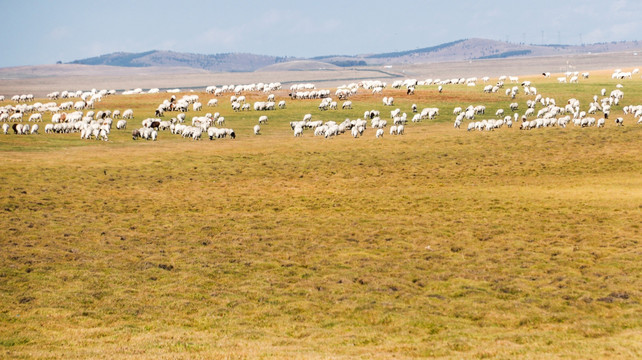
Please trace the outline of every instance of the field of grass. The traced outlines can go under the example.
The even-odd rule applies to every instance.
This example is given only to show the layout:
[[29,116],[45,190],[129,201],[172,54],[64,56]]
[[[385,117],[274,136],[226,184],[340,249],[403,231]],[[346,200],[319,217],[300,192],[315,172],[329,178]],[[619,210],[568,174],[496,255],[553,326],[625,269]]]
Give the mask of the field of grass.
[[[452,129],[452,107],[485,104],[488,118],[512,101],[503,94],[483,94],[479,87],[449,86],[439,95],[434,86],[419,87],[415,96],[405,97],[405,90],[386,90],[383,95],[395,97],[395,106],[410,114],[410,105],[441,108],[438,120],[406,125],[406,135],[375,139],[372,128],[357,140],[347,134],[331,139],[315,138],[308,129],[302,138],[294,138],[288,124],[309,112],[315,119],[339,121],[361,117],[365,109],[392,110],[366,91],[352,98],[355,110],[317,111],[318,100],[288,101],[288,108],[267,113],[270,119],[259,137],[250,134],[261,112],[232,113],[227,96],[221,98],[219,108],[204,108],[202,113],[219,111],[238,135],[236,139],[192,141],[163,132],[157,142],[131,141],[130,133],[168,94],[107,97],[96,109],[134,109],[136,118],[126,131],[113,130],[109,142],[81,141],[78,134],[0,135],[0,357],[11,359],[103,359],[406,358],[500,358],[632,359],[642,357],[642,233],[642,129],[629,114],[620,128],[611,121],[623,112],[615,106],[605,128],[501,129],[488,133]],[[575,85],[532,77],[539,92],[563,105],[570,96],[580,99],[585,110],[590,98],[604,87],[612,91],[616,82],[605,72]],[[642,104],[642,80],[624,80],[624,104]],[[265,100],[265,94],[247,94],[250,101]],[[527,97],[521,93],[517,99],[523,114]],[[277,101],[288,96],[286,90],[277,92]],[[203,104],[211,97],[199,92]]]

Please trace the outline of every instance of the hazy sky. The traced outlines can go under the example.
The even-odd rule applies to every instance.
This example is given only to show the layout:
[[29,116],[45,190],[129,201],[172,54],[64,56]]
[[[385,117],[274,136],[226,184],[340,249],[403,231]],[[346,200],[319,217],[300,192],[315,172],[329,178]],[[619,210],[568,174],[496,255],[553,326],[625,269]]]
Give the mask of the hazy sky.
[[375,0],[265,1],[193,1],[189,0],[167,1],[106,0],[98,1],[62,1],[0,0],[3,15],[0,24],[1,44],[0,67],[54,63],[59,60],[65,62],[118,51],[139,52],[150,50],[168,50],[209,54],[232,52],[245,52],[268,55],[308,57],[323,55],[349,55],[407,50],[431,46],[460,39],[477,37],[515,42],[572,44],[629,40],[642,40],[642,0],[579,1],[550,0],[526,1],[519,0],[385,1]]

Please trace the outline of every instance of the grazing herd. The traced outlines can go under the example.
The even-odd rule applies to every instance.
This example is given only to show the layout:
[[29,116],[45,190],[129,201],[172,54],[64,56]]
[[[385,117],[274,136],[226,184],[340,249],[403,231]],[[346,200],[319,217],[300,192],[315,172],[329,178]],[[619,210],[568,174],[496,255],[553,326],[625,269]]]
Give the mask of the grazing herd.
[[[480,103],[453,107],[454,128],[460,129],[463,122],[468,121],[467,130],[489,131],[516,126],[522,130],[572,126],[604,128],[612,111],[620,111],[625,115],[633,115],[638,124],[642,124],[642,105],[620,106],[624,98],[623,85],[617,83],[609,93],[605,87],[589,101],[582,103],[577,98],[555,99],[552,94],[543,94],[529,80],[520,82],[518,76],[500,76],[495,83],[485,85],[482,92],[488,96],[506,96],[511,103],[505,108],[493,109],[496,119],[486,117],[486,105]],[[52,122],[44,125],[44,134],[80,133],[80,139],[92,139],[108,141],[114,120],[117,131],[124,131],[135,116],[132,109],[97,110],[104,98],[118,94],[115,90],[92,90],[90,91],[57,91],[47,94],[48,102],[36,102],[33,94],[14,95],[10,99],[10,103],[0,107],[0,118],[3,134],[39,134],[40,124],[48,117]],[[198,94],[191,93],[178,97],[179,89],[168,89],[167,93],[172,95],[163,101],[153,110],[154,117],[141,120],[141,127],[132,131],[132,139],[158,140],[160,131],[195,140],[201,139],[206,135],[210,140],[236,137],[236,132],[226,126],[225,117],[218,112],[192,116],[191,125],[186,121],[188,112],[198,113],[204,110]],[[289,122],[294,137],[302,137],[307,129],[317,136],[332,138],[348,132],[354,138],[362,137],[368,128],[373,129],[375,138],[382,138],[387,127],[389,135],[404,135],[409,117],[400,107],[390,111],[389,120],[383,118],[380,111],[375,109],[364,111],[363,118],[327,121],[313,120],[312,114],[305,114],[302,120]],[[232,93],[229,104],[232,112],[258,111],[263,112],[286,110],[286,99],[276,99],[275,92],[282,89],[281,83],[259,83],[246,85],[207,86],[204,93],[215,96],[205,103],[207,108],[219,108],[221,95]],[[341,104],[332,98],[330,89],[317,89],[314,84],[294,84],[290,86],[288,95],[291,101],[319,99],[319,112],[353,110],[354,100],[349,98],[359,93],[361,89],[376,96],[387,88],[387,82],[375,80],[355,83],[338,87],[334,94]],[[462,84],[473,88],[480,81],[488,84],[490,77],[480,77],[423,80],[411,79],[393,81],[391,89],[406,88],[405,95],[410,97],[434,84],[438,93],[447,92],[446,86]],[[426,107],[419,111],[415,103],[408,109],[413,123],[436,119],[441,115],[438,107]],[[587,72],[567,72],[557,78],[558,83],[577,84],[591,75]],[[252,130],[254,135],[262,135],[262,127],[269,127],[268,115],[260,115]],[[610,78],[617,80],[631,79],[640,70],[624,71],[616,69]],[[141,88],[122,92],[122,95],[159,94],[161,89],[155,88],[145,92]],[[265,101],[249,102],[247,97],[258,92],[267,94]],[[382,96],[382,106],[394,107],[395,99],[391,96]],[[618,116],[613,121],[616,126],[624,126],[624,117]],[[551,77],[551,72],[543,72],[544,79]],[[6,101],[4,96],[0,96],[0,105]],[[520,102],[514,99],[523,94]],[[176,116],[165,116],[174,112]]]
[[[575,98],[566,99],[563,106],[558,106],[555,98],[538,94],[529,81],[521,82],[522,89],[516,86],[506,91],[506,95],[510,95],[513,100],[520,91],[527,95],[535,96],[534,99],[528,99],[525,104],[526,108],[522,115],[517,112],[520,106],[518,102],[513,102],[509,105],[510,111],[514,111],[513,116],[503,116],[505,112],[501,108],[496,111],[495,116],[500,116],[500,119],[488,119],[473,121],[483,106],[467,106],[465,113],[461,107],[456,107],[453,113],[457,116],[454,122],[454,127],[459,129],[464,118],[472,121],[467,126],[467,131],[480,130],[495,130],[503,127],[512,128],[514,122],[520,122],[519,129],[526,130],[553,127],[565,128],[569,123],[579,127],[592,127],[603,128],[614,106],[618,106],[624,97],[621,84],[616,84],[614,89],[606,96],[607,91],[604,87],[600,92],[601,98],[596,94],[588,104],[584,106],[584,111],[579,100]],[[637,119],[637,124],[642,124],[642,105],[629,105],[622,108],[624,115],[631,114]],[[559,83],[578,83],[580,74],[577,72],[568,72],[558,79]],[[638,69],[624,73],[619,69],[613,73],[612,78],[617,79],[631,78],[631,74],[639,73]],[[624,117],[617,117],[614,121],[615,125],[624,126]],[[582,72],[581,79],[588,79],[590,75],[588,72]],[[601,112],[603,117],[596,119],[593,115]],[[497,85],[500,89],[504,85],[501,78]],[[550,73],[543,73],[543,77],[550,77]],[[493,93],[497,91],[488,91],[485,87],[484,92]],[[513,78],[509,81],[515,82]]]

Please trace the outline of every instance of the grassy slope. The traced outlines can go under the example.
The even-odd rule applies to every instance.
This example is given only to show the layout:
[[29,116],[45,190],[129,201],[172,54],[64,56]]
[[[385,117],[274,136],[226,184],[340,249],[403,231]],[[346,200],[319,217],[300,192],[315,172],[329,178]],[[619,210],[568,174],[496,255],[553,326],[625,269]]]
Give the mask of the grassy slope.
[[[642,216],[641,128],[628,116],[625,128],[617,128],[610,119],[605,129],[555,128],[522,132],[514,128],[480,134],[451,129],[451,107],[486,104],[489,114],[511,102],[501,94],[483,95],[480,88],[450,86],[438,97],[434,87],[418,89],[416,97],[404,99],[403,91],[387,91],[407,113],[411,103],[443,109],[437,122],[407,125],[406,136],[375,139],[373,129],[356,141],[347,135],[332,139],[313,138],[308,130],[303,138],[293,139],[286,122],[300,119],[307,111],[324,120],[359,117],[365,109],[390,110],[380,105],[379,97],[360,95],[353,99],[355,110],[319,113],[316,101],[288,102],[288,109],[272,112],[260,138],[249,135],[260,113],[232,113],[225,98],[218,109],[239,135],[238,139],[194,142],[162,133],[159,142],[132,142],[125,133],[113,132],[109,143],[81,142],[77,135],[1,136],[0,210],[3,214],[0,229],[0,352],[4,358],[260,358],[391,357],[514,358],[518,357],[633,358],[642,356],[640,220]],[[612,89],[615,82],[600,76],[578,85],[559,85],[536,78],[538,90],[562,102],[573,95],[586,102],[603,87]],[[110,97],[99,108],[135,108],[138,123],[165,97],[161,96]],[[625,104],[642,99],[640,80],[625,82]],[[526,96],[518,97],[523,113]]]

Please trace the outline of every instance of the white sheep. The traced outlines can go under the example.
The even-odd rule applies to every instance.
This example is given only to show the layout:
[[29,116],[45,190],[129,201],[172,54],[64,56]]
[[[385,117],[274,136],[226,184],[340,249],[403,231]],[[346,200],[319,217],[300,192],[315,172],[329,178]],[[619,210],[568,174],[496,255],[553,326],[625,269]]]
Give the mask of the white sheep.
[[384,130],[380,128],[376,131],[376,138],[382,138],[384,134]]
[[603,118],[601,118],[597,120],[597,124],[595,125],[599,128],[602,127],[604,127],[605,123],[605,119]]
[[260,127],[258,124],[254,126],[253,130],[255,135],[260,135]]

